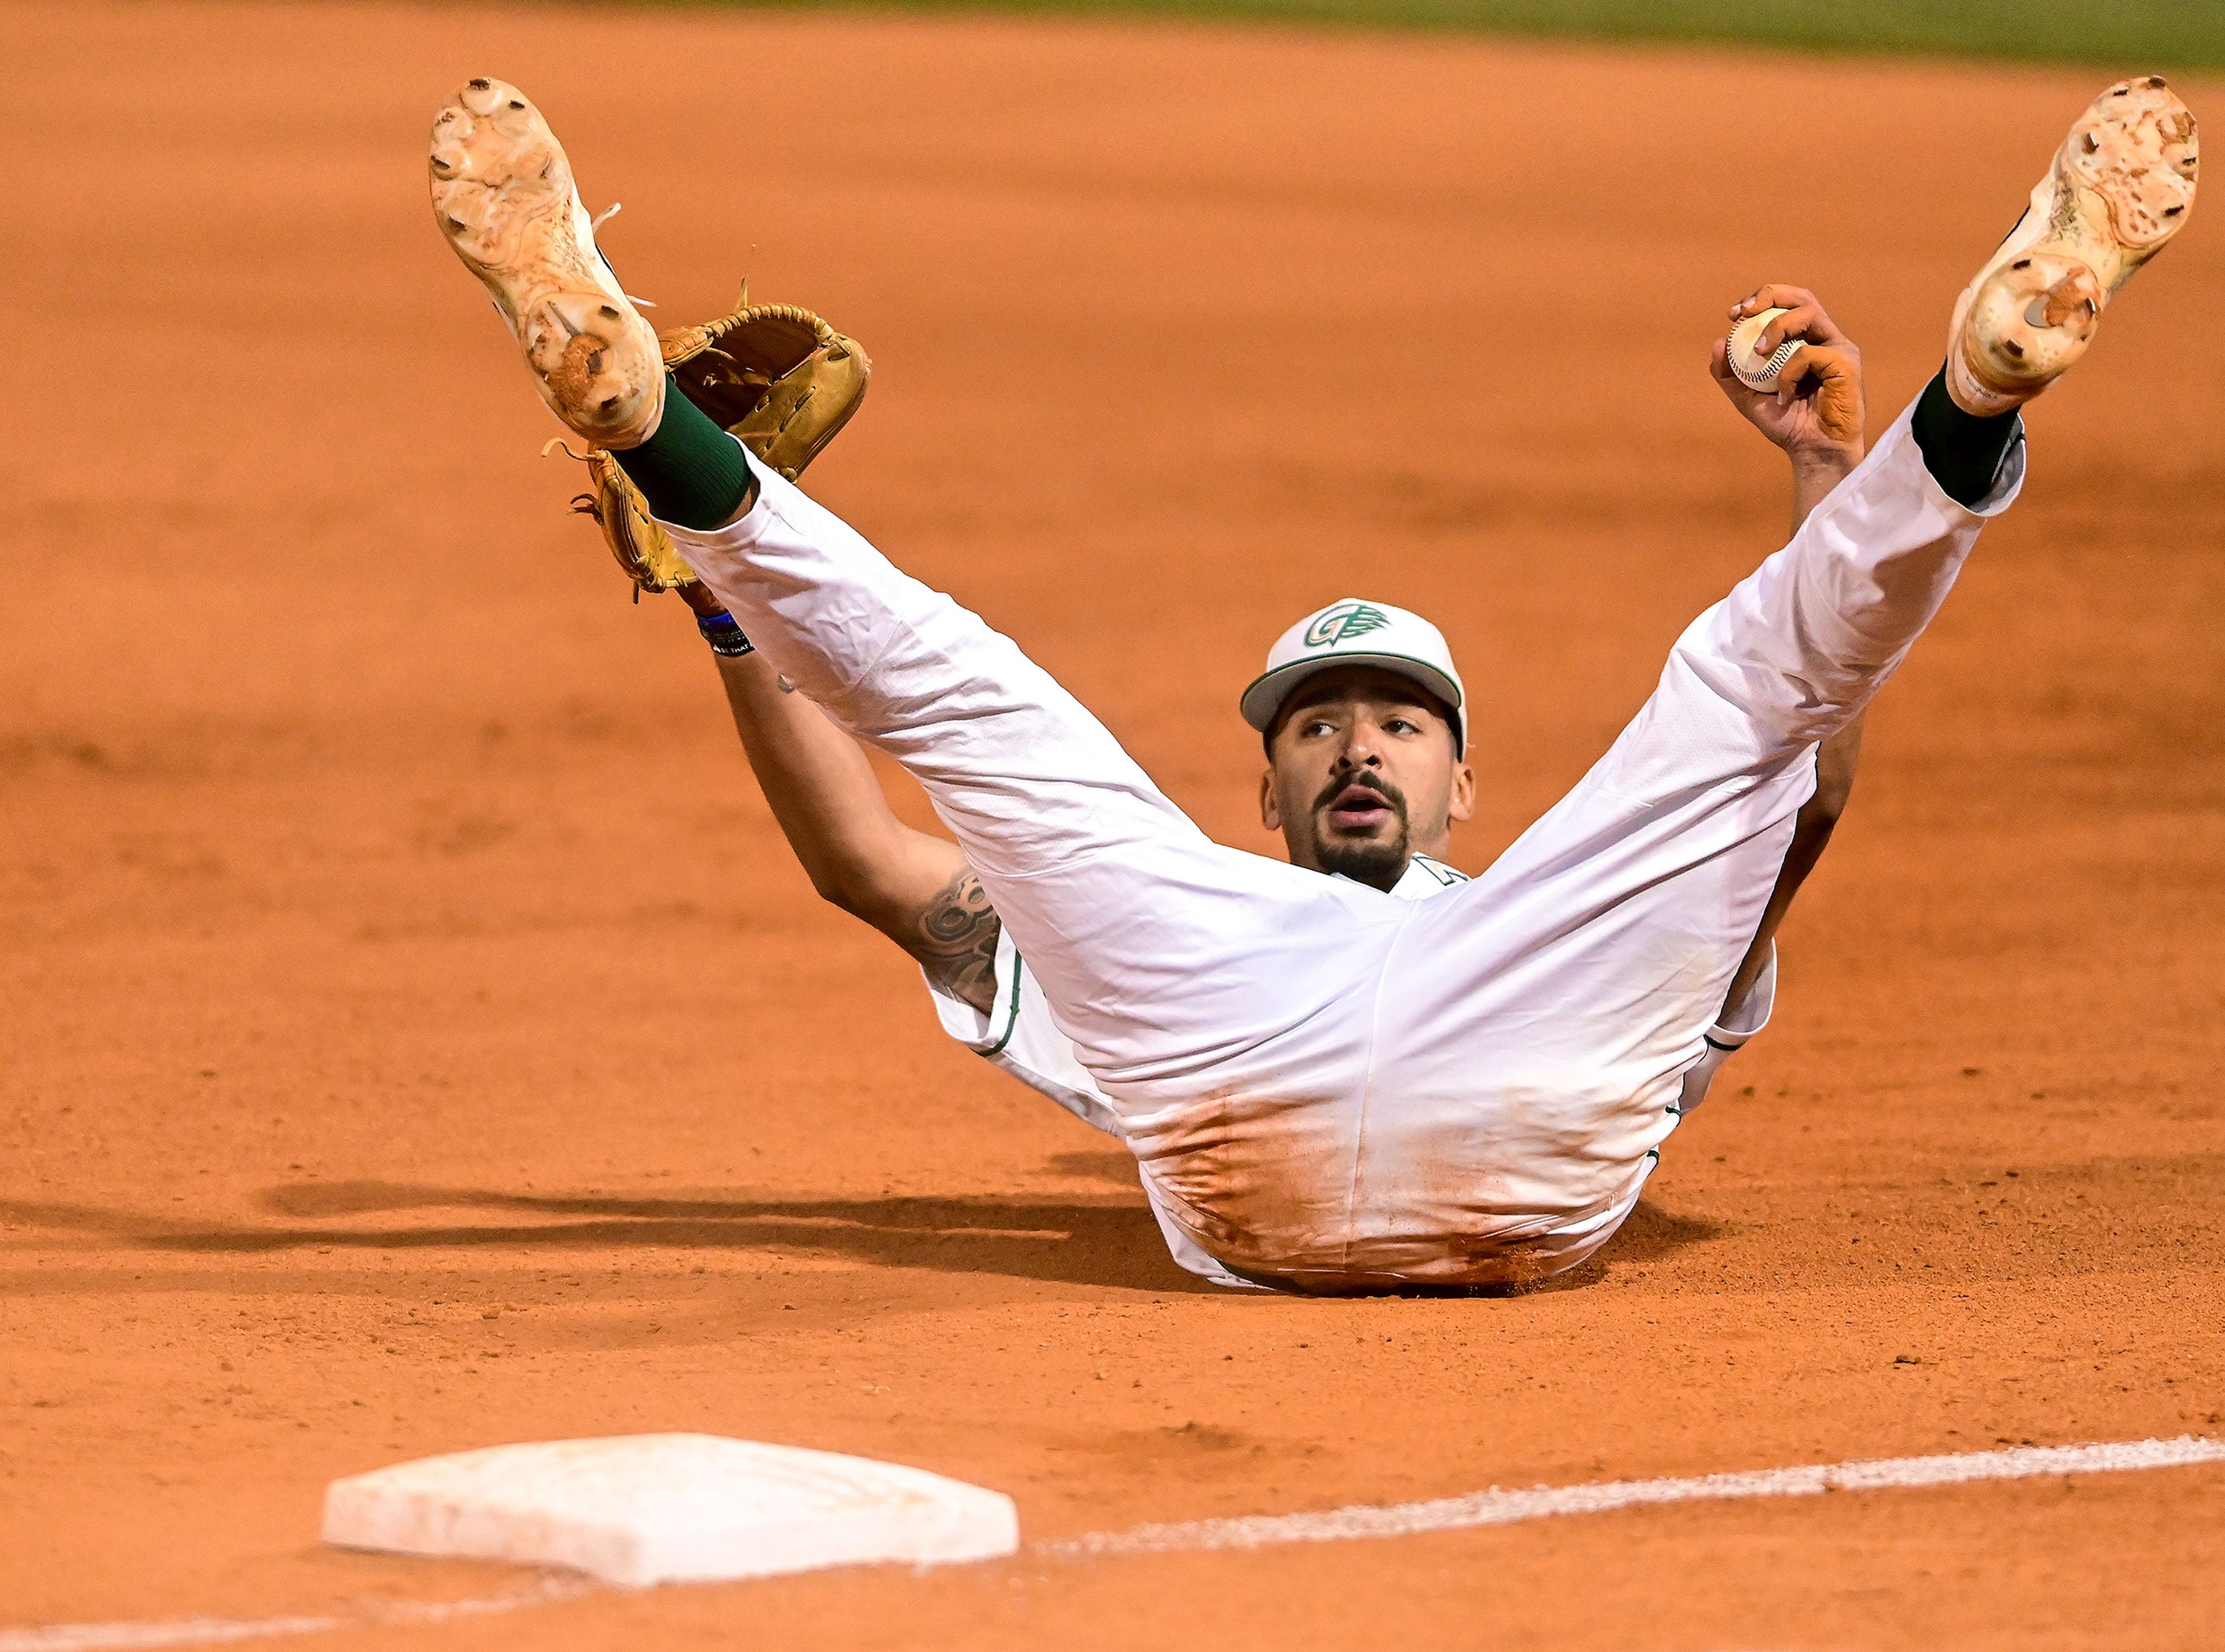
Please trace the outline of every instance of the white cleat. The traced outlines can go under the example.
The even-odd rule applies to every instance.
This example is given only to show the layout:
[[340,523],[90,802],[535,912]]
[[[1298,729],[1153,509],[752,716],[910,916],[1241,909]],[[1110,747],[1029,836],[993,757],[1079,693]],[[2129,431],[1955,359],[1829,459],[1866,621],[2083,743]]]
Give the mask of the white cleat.
[[593,223],[578,197],[566,154],[540,113],[515,87],[482,77],[468,82],[442,106],[433,124],[428,166],[434,216],[452,248],[488,289],[521,347],[547,406],[573,431],[607,448],[636,446],[654,429],[661,415],[666,380],[656,333],[624,293],[594,244]]
[[1983,417],[2006,413],[2041,392],[2082,355],[2113,294],[2183,227],[2195,200],[2197,143],[2195,117],[2159,75],[2121,82],[2105,92],[2076,123],[2021,220],[1962,296],[1954,313],[1947,363],[1947,389],[1963,410]]

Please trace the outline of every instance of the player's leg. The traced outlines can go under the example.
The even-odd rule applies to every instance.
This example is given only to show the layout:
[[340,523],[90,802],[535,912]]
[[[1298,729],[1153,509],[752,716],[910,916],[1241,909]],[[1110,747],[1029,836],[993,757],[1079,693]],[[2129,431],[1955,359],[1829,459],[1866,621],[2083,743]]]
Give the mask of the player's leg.
[[681,395],[667,394],[656,341],[600,258],[561,147],[528,99],[501,81],[466,85],[435,121],[430,166],[436,220],[513,329],[544,400],[560,418],[615,453],[684,556],[773,664],[839,722],[905,766],[928,788],[1069,1035],[1107,1088],[1163,1080],[1203,1089],[1255,1052],[1337,1041],[1404,907],[1380,892],[1214,845],[1163,794],[1104,728],[1018,649],[949,598],[902,573],[853,530],[754,459]]

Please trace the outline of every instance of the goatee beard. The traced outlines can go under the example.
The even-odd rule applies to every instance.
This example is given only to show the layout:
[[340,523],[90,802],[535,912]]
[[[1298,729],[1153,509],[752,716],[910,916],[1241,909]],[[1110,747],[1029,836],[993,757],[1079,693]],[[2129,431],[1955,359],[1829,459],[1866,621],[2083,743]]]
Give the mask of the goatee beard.
[[1325,809],[1347,788],[1374,794],[1394,814],[1398,823],[1397,835],[1389,843],[1322,841],[1316,848],[1322,870],[1389,892],[1404,872],[1410,854],[1410,838],[1406,799],[1399,788],[1370,773],[1338,775],[1320,794],[1315,809]]
[[1403,876],[1410,858],[1408,835],[1403,828],[1393,841],[1386,843],[1324,844],[1316,851],[1322,870],[1389,892]]

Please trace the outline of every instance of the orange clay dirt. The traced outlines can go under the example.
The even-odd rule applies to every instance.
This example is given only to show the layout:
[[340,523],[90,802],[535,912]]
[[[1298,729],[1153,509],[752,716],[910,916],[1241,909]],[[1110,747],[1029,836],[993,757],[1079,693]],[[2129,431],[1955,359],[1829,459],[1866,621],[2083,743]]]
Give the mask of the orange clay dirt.
[[[580,485],[499,324],[429,221],[422,146],[438,100],[468,74],[510,77],[550,112],[625,282],[669,326],[752,296],[816,307],[875,355],[874,394],[809,480],[903,563],[987,614],[1075,689],[1216,836],[1265,851],[1238,691],[1290,617],[1354,591],[1424,609],[1449,631],[1474,692],[1484,805],[1455,847],[1480,867],[1581,773],[1642,699],[1677,631],[1781,538],[1785,468],[1703,370],[1728,302],[1769,278],[1812,284],[1864,347],[1877,429],[1937,364],[1949,307],[2106,72],[2018,71],[1303,32],[730,11],[0,5],[13,327],[4,688],[6,1093],[0,1111],[0,1625],[338,1616],[516,1591],[530,1573],[326,1551],[315,1535],[325,1483],[392,1460],[510,1440],[688,1428],[872,1454],[1010,1491],[1032,1541],[1170,1520],[1872,1457],[2225,1432],[2225,1118],[2218,1092],[2225,949],[2225,383],[2210,334],[2225,260],[2217,205],[2114,308],[2092,358],[2033,410],[2032,483],[1874,714],[1854,808],[1788,927],[1780,1015],[1670,1143],[1645,1207],[1601,1259],[1544,1291],[1487,1300],[1281,1301],[1195,1287],[1168,1262],[1121,1152],[941,1037],[912,965],[812,896],[749,782],[689,616],[669,598],[638,606],[567,498]],[[922,1575],[891,1568],[626,1595],[313,1636],[333,1647],[1878,1649],[2216,1646],[2225,1468],[1627,1511],[1405,1540],[1086,1561],[1045,1554]]]

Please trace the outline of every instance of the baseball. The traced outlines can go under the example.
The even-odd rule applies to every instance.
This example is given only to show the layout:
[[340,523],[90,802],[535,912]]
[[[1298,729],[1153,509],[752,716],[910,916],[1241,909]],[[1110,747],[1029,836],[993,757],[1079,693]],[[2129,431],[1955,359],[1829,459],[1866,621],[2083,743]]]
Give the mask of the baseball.
[[1804,346],[1803,340],[1787,339],[1766,359],[1755,353],[1754,345],[1764,329],[1775,318],[1786,313],[1783,307],[1766,308],[1737,323],[1727,338],[1726,355],[1732,371],[1750,389],[1765,392],[1776,390],[1784,370]]

